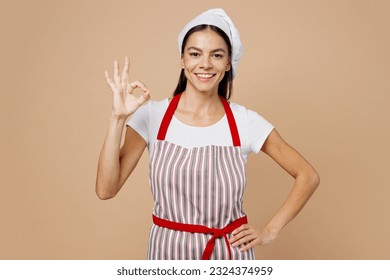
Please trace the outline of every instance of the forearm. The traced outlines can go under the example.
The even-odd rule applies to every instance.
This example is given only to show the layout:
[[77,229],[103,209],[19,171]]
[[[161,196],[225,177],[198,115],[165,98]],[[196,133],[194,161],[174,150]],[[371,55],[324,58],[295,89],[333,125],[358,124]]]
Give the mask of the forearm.
[[119,191],[120,169],[120,148],[123,132],[126,122],[126,118],[119,118],[112,115],[110,119],[108,128],[106,136],[101,152],[98,163],[96,187],[96,192],[100,199],[107,199],[113,197]]
[[291,191],[282,206],[266,226],[269,231],[277,235],[281,229],[289,223],[302,209],[315,191],[319,184],[319,177],[317,173],[313,170],[309,172],[303,173],[296,176],[294,184]]

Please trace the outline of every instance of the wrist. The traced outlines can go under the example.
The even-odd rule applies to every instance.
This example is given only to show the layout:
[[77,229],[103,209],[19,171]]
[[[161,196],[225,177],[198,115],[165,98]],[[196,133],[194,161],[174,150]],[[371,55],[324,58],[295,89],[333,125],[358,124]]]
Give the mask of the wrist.
[[127,121],[128,117],[119,116],[114,114],[111,114],[109,121],[111,127],[124,127]]
[[118,115],[113,112],[112,112],[110,117],[110,121],[112,121],[122,123],[126,122],[130,115]]
[[269,224],[265,226],[266,230],[271,234],[269,235],[276,237],[279,233],[281,229],[282,228],[280,228]]

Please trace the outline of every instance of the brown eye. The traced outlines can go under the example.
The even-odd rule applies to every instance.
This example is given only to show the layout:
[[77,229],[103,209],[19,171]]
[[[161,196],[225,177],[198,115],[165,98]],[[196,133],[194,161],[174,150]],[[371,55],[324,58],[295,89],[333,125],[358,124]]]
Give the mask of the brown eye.
[[192,52],[188,54],[193,57],[197,57],[201,55],[200,54],[196,52]]

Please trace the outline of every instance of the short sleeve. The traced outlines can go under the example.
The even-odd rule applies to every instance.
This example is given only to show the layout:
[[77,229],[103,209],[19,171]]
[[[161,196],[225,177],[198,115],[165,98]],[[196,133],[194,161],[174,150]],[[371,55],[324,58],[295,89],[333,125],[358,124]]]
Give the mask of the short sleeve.
[[150,120],[149,107],[149,103],[143,105],[137,109],[135,113],[131,116],[127,123],[127,125],[131,127],[148,143],[149,139],[149,128]]
[[267,138],[274,128],[273,125],[260,115],[257,113],[248,109],[246,109],[247,132],[247,138],[250,152],[259,153],[260,150]]

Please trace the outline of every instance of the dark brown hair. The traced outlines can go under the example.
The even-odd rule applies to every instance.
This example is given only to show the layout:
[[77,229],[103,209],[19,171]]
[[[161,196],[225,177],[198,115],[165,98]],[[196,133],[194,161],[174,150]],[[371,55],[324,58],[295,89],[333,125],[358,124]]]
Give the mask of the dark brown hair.
[[[190,29],[186,34],[183,40],[181,52],[183,56],[186,43],[190,35],[198,31],[201,31],[206,29],[210,29],[215,32],[223,38],[228,48],[229,58],[231,60],[232,52],[232,47],[229,39],[225,32],[216,26],[203,24],[204,25],[198,25]],[[233,68],[226,72],[218,87],[218,94],[228,100],[230,99],[232,91],[233,79]],[[173,94],[174,96],[183,92],[186,88],[187,83],[187,79],[184,73],[184,69],[182,69],[180,75],[178,83],[176,88]]]

